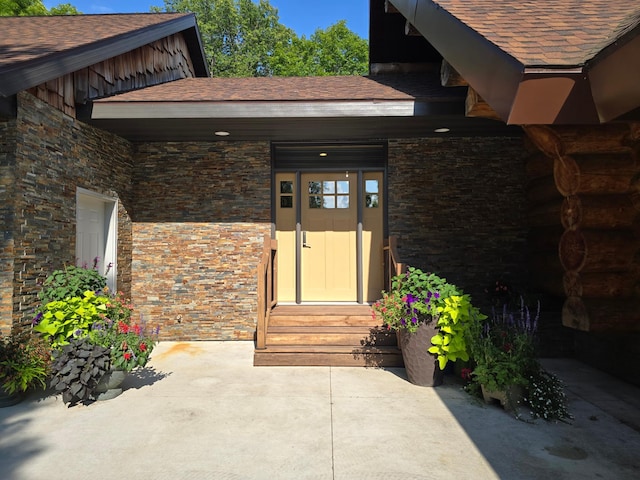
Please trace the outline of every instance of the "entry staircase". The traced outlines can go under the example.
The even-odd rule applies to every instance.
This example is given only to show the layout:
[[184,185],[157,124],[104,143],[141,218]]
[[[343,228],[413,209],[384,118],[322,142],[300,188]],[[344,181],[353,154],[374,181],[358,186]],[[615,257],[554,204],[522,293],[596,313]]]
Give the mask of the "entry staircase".
[[[254,366],[353,366],[388,367],[403,366],[402,355],[398,347],[395,333],[382,327],[379,320],[374,319],[370,305],[277,305],[277,242],[265,236],[265,247],[258,271],[258,319],[256,333],[254,359]],[[403,270],[403,266],[395,261],[394,242],[391,238],[385,250],[385,266],[386,286],[391,277]]]
[[328,305],[295,305],[290,306],[277,306],[271,311],[269,323],[266,334],[266,346],[262,349],[256,349],[254,355],[254,366],[367,366],[382,367],[403,366],[402,356],[397,344],[395,333],[377,326],[371,315],[371,308],[367,305],[350,306]]

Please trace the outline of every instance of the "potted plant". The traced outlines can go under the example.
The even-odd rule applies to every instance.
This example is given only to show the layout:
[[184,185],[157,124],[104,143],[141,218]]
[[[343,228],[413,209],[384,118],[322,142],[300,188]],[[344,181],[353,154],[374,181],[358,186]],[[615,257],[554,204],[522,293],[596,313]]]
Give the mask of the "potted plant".
[[475,365],[471,376],[480,385],[484,400],[488,403],[494,399],[499,400],[505,409],[513,411],[522,400],[525,391],[529,384],[530,375],[537,369],[537,361],[535,355],[535,337],[538,315],[532,316],[528,308],[522,302],[518,313],[513,313],[506,303],[500,312],[495,310],[487,322],[473,322],[468,331],[468,342]]
[[8,406],[19,402],[29,388],[38,387],[45,388],[47,375],[49,370],[50,350],[46,342],[37,336],[33,335],[30,330],[20,330],[6,336],[0,335],[0,406]]
[[470,297],[462,292],[459,288],[433,273],[426,273],[416,267],[409,267],[407,273],[392,278],[392,291],[382,293],[382,298],[373,305],[374,315],[382,320],[386,327],[396,331],[398,338],[409,380],[413,383],[424,386],[436,386],[442,383],[444,369],[448,361],[468,360],[465,331],[472,316],[482,317],[476,308],[472,306]]
[[[69,296],[44,294],[41,298],[59,298],[42,305],[34,321],[34,329],[51,342],[54,349],[51,386],[63,395],[63,401],[71,405],[88,400],[113,398],[122,392],[115,380],[122,382],[126,373],[136,368],[145,366],[157,341],[159,328],[151,329],[142,321],[136,324],[131,317],[133,306],[120,294],[110,295],[103,283],[95,281],[95,275],[82,272],[75,267],[53,275],[63,275],[54,284],[48,280],[44,285],[59,291],[74,286]],[[85,284],[76,282],[75,275],[82,279],[90,279],[88,287],[99,287],[98,291],[87,289],[78,297],[76,288]]]

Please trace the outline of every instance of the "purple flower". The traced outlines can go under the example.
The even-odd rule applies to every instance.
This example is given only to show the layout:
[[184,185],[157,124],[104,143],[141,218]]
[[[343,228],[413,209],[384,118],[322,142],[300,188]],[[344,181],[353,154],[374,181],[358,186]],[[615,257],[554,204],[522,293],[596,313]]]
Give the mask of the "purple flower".
[[406,326],[406,322],[407,323],[405,319],[403,317],[400,321],[401,325]]
[[406,303],[409,305],[416,302],[418,299],[414,296],[411,294],[407,294],[406,297]]
[[39,324],[43,317],[43,316],[42,312],[38,312],[32,321],[32,325],[36,325]]
[[418,322],[418,320],[415,316],[411,318],[411,321],[415,326]]
[[440,297],[440,296],[439,292],[434,292],[433,296],[435,299],[439,299]]

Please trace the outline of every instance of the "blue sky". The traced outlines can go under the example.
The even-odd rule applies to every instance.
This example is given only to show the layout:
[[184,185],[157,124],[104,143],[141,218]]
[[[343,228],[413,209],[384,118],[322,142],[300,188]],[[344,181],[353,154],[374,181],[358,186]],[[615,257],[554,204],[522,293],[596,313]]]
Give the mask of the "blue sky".
[[[318,28],[324,29],[340,20],[346,20],[348,28],[364,38],[368,38],[368,19],[369,0],[270,0],[270,4],[278,9],[280,20],[282,24],[294,30],[299,36],[304,35],[308,37]],[[164,6],[164,0],[44,0],[44,4],[48,8],[61,3],[70,3],[83,13],[87,14],[102,13],[116,13],[149,12],[150,6]]]

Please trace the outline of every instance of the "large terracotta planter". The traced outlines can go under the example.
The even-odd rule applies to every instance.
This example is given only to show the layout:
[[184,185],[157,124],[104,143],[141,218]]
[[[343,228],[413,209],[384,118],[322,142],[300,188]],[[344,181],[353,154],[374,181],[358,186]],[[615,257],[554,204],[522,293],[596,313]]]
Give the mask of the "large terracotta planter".
[[437,332],[435,320],[428,323],[424,323],[420,325],[416,332],[412,333],[407,330],[403,329],[397,331],[398,338],[408,379],[413,384],[420,386],[434,387],[442,384],[444,375],[443,371],[439,367],[435,356],[427,352],[432,345],[430,340]]

